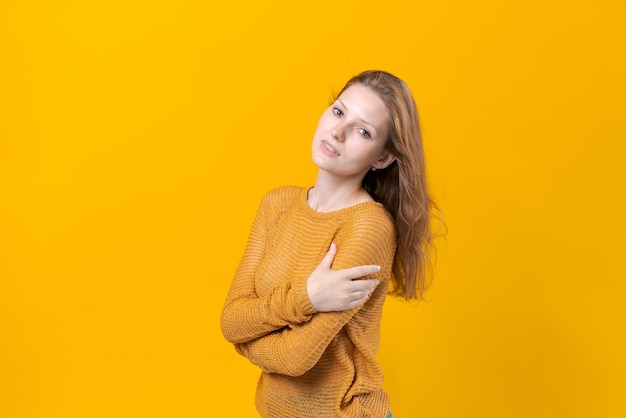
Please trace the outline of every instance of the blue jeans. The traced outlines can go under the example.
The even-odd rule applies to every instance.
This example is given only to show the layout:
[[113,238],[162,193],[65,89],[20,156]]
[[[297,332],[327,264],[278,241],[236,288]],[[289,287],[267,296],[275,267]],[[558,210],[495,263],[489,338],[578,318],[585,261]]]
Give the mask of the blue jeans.
[[390,410],[386,418],[393,418],[392,415],[391,411]]

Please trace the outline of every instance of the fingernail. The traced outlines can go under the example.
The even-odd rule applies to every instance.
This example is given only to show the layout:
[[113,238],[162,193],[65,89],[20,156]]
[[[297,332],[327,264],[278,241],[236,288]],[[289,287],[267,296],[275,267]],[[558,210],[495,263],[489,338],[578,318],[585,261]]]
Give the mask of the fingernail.
[[379,270],[380,272],[381,268],[380,266],[376,266],[378,272]]

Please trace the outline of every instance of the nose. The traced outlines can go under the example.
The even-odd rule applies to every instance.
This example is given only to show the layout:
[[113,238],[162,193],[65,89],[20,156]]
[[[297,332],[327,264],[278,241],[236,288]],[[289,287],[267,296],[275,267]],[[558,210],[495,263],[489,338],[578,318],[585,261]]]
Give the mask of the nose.
[[331,130],[331,134],[334,139],[338,142],[342,142],[345,140],[344,136],[344,132],[342,127],[341,125],[337,125]]

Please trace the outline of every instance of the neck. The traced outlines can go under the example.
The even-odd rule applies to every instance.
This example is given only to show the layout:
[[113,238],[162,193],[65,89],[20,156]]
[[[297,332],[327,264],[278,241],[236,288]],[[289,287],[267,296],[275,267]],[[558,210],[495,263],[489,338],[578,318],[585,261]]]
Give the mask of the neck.
[[309,192],[308,201],[311,208],[319,212],[327,212],[342,209],[360,203],[373,200],[368,193],[362,188],[361,183],[362,179],[358,178],[340,178],[330,175],[322,170],[319,170],[314,188]]

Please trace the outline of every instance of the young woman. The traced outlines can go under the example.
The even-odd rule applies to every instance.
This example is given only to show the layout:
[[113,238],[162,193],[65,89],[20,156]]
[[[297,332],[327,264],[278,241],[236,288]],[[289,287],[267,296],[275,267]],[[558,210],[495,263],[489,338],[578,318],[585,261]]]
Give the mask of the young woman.
[[376,360],[383,303],[388,292],[409,299],[420,299],[425,289],[425,269],[431,237],[430,216],[434,207],[429,196],[425,175],[423,151],[416,106],[410,91],[402,80],[384,71],[366,71],[350,79],[335,101],[322,115],[313,139],[312,156],[319,171],[313,188],[283,187],[271,191],[263,198],[253,223],[247,245],[226,299],[221,318],[222,332],[241,354],[263,370],[256,391],[256,407],[262,417],[390,417],[390,399],[382,388],[383,374]]

